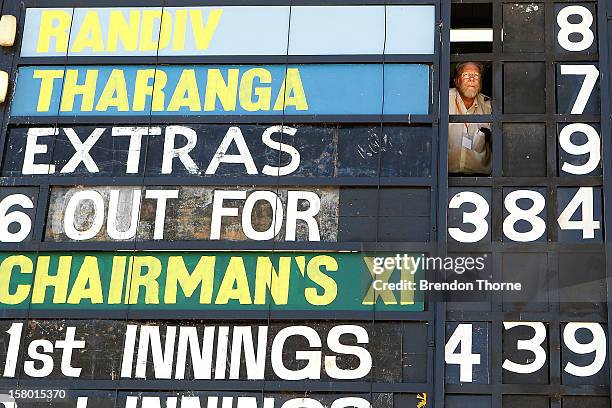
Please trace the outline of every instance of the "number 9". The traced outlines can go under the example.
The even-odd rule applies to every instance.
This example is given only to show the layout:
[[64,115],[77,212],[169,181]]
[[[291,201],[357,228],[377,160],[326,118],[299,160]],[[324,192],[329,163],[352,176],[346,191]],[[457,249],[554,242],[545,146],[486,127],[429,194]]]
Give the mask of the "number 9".
[[[592,126],[582,123],[572,123],[564,126],[559,135],[559,143],[561,148],[567,153],[578,156],[580,155],[589,154],[588,161],[581,165],[574,165],[570,163],[564,162],[561,168],[565,172],[576,175],[584,175],[589,173],[596,169],[600,161],[600,138],[597,132]],[[574,144],[571,140],[571,136],[575,133],[582,133],[586,135],[587,139],[586,143],[579,145]]]
[[[563,370],[577,377],[588,377],[593,375],[600,371],[604,364],[606,359],[606,337],[603,328],[597,323],[577,323],[567,323],[563,331],[563,340],[569,350],[577,354],[587,354],[595,352],[595,356],[593,362],[586,366],[577,366],[570,362],[567,363]],[[576,332],[580,329],[587,329],[592,333],[593,339],[590,343],[579,343],[576,338]]]

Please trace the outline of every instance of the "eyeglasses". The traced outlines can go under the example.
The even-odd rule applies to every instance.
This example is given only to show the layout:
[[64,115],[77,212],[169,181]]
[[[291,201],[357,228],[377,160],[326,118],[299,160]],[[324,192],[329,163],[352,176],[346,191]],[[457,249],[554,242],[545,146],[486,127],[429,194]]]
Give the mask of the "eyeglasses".
[[480,73],[470,73],[464,72],[466,73],[462,73],[461,76],[464,79],[480,79],[481,75]]

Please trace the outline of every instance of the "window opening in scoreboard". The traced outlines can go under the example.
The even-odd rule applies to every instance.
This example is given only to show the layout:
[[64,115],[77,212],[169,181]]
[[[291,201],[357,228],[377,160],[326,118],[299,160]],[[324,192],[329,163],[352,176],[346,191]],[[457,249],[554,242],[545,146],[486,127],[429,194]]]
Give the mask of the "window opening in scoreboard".
[[456,3],[451,5],[451,15],[450,48],[451,54],[486,53],[492,52],[493,33],[492,24],[492,3]]
[[[449,87],[449,110],[448,157],[449,174],[453,176],[490,176],[492,167],[492,135],[489,121],[469,118],[465,115],[490,115],[492,111],[492,86],[491,63],[485,61],[492,51],[493,38],[492,19],[492,3],[456,3],[451,5],[450,49],[454,63],[451,67]],[[478,58],[478,54],[482,54],[482,58]]]
[[[477,61],[463,61],[454,65],[453,73],[451,73],[452,83],[449,90],[449,115],[457,115],[450,120],[448,134],[448,166],[450,175],[476,175],[487,176],[491,175],[492,157],[492,142],[491,123],[480,121],[475,122],[465,116],[476,115],[490,115],[492,111],[492,100],[485,91],[484,86],[487,71],[484,63]],[[490,90],[490,80],[486,80],[487,84]]]

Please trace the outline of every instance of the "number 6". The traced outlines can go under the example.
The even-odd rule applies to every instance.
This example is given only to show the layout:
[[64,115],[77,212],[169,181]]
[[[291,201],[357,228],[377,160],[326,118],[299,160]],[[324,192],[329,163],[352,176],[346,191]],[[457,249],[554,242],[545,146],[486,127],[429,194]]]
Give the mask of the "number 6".
[[[8,196],[0,202],[0,242],[22,242],[30,233],[32,225],[32,221],[26,213],[19,211],[8,212],[12,206],[19,206],[25,209],[31,209],[35,207],[31,199],[27,196],[23,194],[14,194]],[[9,232],[9,226],[13,223],[19,224],[19,230],[16,232]]]

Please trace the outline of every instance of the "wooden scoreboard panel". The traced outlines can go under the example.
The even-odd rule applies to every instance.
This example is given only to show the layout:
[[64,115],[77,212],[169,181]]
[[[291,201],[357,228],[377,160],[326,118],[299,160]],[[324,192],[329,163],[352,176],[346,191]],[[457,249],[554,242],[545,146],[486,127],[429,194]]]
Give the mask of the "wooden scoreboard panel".
[[[17,16],[16,46],[1,48],[0,69],[9,73],[10,91],[2,108],[0,146],[0,407],[310,408],[479,407],[486,408],[610,406],[610,357],[608,243],[610,125],[609,34],[612,5],[603,1],[436,1],[236,2],[152,1],[145,6],[136,2],[4,0],[0,14]],[[492,176],[447,176],[447,124],[462,121],[492,124]],[[493,114],[473,117],[448,116],[447,91],[452,63],[477,60],[483,62]],[[492,28],[492,42],[464,54],[450,44],[450,28],[476,27]]]

